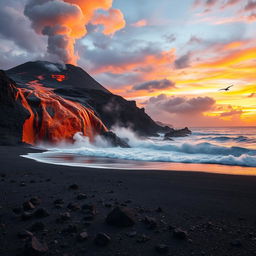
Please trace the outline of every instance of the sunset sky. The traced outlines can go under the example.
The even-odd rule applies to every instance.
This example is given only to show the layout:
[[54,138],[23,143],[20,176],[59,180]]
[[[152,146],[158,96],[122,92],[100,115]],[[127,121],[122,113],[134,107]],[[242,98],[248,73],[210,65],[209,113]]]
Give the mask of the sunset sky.
[[[256,1],[248,0],[143,0],[87,0],[36,0],[0,0],[0,69],[6,69],[31,60],[63,61],[79,65],[110,91],[131,100],[136,100],[139,107],[143,107],[152,118],[178,127],[183,126],[256,126]],[[234,85],[228,92],[218,90],[232,84]]]

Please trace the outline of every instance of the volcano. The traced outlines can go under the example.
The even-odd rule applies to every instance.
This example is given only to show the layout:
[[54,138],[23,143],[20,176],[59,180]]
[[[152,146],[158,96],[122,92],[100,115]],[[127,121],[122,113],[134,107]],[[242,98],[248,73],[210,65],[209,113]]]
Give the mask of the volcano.
[[116,126],[130,128],[136,133],[141,136],[150,136],[155,135],[159,132],[167,132],[169,128],[160,126],[153,121],[145,112],[143,108],[138,108],[135,101],[128,101],[120,96],[113,94],[96,81],[87,73],[79,67],[68,64],[64,66],[59,64],[43,61],[38,61],[34,62],[28,62],[8,70],[0,72],[0,144],[16,144],[21,142],[34,145],[39,142],[57,143],[63,141],[72,142],[74,134],[79,132],[93,141],[95,135],[100,134],[112,139],[119,144],[119,140],[110,130],[112,126]]

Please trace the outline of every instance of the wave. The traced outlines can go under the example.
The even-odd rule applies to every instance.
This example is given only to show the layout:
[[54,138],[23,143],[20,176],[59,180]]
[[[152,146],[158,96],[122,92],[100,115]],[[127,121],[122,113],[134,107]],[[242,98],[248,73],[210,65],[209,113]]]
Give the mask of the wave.
[[56,148],[48,148],[52,154],[69,154],[82,156],[106,158],[141,161],[154,162],[169,162],[192,163],[211,164],[234,165],[252,167],[256,167],[256,150],[243,147],[234,147],[222,146],[207,142],[200,143],[183,141],[185,142],[177,141],[164,141],[149,139],[138,139],[135,135],[128,131],[123,131],[119,130],[119,136],[128,140],[131,148],[126,148],[112,147],[100,137],[96,137],[94,145],[90,144],[89,139],[78,134],[76,134],[75,139],[76,141],[74,145],[62,145]]
[[214,137],[205,137],[201,139],[207,140],[221,142],[233,142],[231,141],[238,142],[243,142],[252,143],[256,143],[256,139],[251,138],[246,136],[239,136],[235,137],[231,136],[233,137],[227,136],[218,136]]

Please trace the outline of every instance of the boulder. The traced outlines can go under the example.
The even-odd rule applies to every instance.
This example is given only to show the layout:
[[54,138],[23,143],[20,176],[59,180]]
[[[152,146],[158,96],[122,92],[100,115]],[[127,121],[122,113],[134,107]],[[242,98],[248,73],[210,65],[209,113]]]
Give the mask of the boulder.
[[135,224],[135,220],[133,212],[131,209],[123,207],[116,207],[109,213],[106,219],[106,222],[107,224],[119,227],[127,227],[132,226]]

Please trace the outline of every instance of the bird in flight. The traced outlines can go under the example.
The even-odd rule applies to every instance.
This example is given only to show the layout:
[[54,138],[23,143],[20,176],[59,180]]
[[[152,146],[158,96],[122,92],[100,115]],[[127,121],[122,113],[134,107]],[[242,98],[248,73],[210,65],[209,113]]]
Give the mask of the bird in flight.
[[234,86],[235,85],[231,85],[225,88],[220,89],[219,91],[224,90],[225,91],[229,91],[230,88]]

